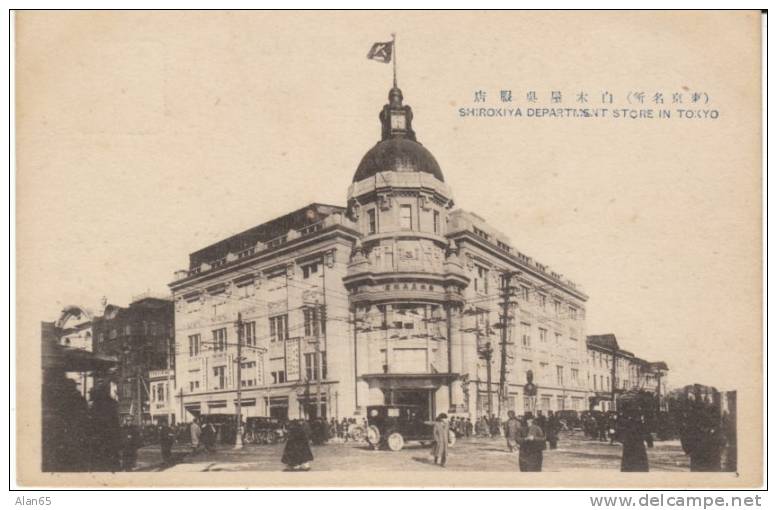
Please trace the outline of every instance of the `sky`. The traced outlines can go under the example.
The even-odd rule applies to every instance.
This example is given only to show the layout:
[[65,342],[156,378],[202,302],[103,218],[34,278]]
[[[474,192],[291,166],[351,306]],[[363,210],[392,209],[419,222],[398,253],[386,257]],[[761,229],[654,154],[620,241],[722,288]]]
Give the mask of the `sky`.
[[[344,205],[348,185],[363,154],[380,139],[378,116],[391,84],[391,66],[366,60],[370,45],[397,32],[398,83],[415,115],[413,124],[419,140],[437,157],[457,206],[477,213],[510,238],[517,249],[581,284],[587,295],[587,334],[615,333],[621,346],[648,360],[665,360],[670,366],[670,384],[705,383],[724,388],[759,388],[761,293],[760,159],[757,18],[743,13],[697,15],[554,13],[323,13],[150,13],[139,12],[17,13],[17,306],[20,331],[33,331],[41,320],[55,320],[64,305],[97,306],[104,295],[110,303],[126,306],[137,293],[165,293],[175,270],[188,267],[188,253],[312,202]],[[475,91],[486,92],[486,106],[501,107],[500,90],[512,90],[515,107],[527,108],[526,92],[535,91],[547,107],[551,91],[562,91],[564,107],[577,107],[576,94],[586,90],[592,105],[610,91],[624,108],[629,91],[707,94],[718,119],[575,119],[512,117],[461,118],[458,108],[475,106]]]

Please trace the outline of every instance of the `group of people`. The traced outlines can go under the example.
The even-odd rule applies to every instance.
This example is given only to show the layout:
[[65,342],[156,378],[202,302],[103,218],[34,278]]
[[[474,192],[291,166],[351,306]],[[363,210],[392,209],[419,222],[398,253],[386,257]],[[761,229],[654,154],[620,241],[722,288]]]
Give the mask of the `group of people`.
[[611,444],[615,441],[615,433],[617,422],[617,413],[613,412],[588,412],[583,415],[581,419],[581,427],[583,430],[586,438],[593,440],[605,441],[609,440]]
[[336,418],[332,417],[329,422],[329,437],[338,439],[339,441],[344,442],[352,441],[361,439],[364,430],[366,430],[366,419],[362,419],[361,425],[357,422],[356,418],[345,418],[345,417],[338,421]]
[[455,433],[457,437],[462,438],[467,438],[471,437],[474,432],[474,426],[472,422],[469,417],[465,418],[460,416],[453,416],[450,418],[449,425],[450,429]]

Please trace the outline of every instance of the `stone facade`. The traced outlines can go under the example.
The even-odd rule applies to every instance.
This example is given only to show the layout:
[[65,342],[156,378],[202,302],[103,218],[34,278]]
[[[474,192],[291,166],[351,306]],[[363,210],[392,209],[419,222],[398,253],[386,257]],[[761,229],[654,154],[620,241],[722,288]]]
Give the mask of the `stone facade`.
[[[515,249],[508,239],[475,214],[453,208],[453,195],[434,156],[417,141],[412,126],[412,110],[403,103],[402,92],[394,88],[380,114],[382,139],[365,154],[348,189],[346,208],[313,204],[190,254],[189,269],[177,272],[171,287],[175,299],[177,403],[185,420],[199,414],[236,412],[238,316],[243,340],[241,395],[242,414],[291,418],[315,416],[319,410],[327,417],[363,416],[368,406],[389,403],[419,405],[428,417],[443,412],[478,417],[488,412],[534,410],[586,409],[585,294],[574,283]],[[530,370],[539,388],[536,402],[523,401],[523,389]],[[507,329],[501,329],[503,307],[507,306]],[[503,393],[499,391],[502,365],[506,376]],[[490,386],[485,353],[490,352]]]

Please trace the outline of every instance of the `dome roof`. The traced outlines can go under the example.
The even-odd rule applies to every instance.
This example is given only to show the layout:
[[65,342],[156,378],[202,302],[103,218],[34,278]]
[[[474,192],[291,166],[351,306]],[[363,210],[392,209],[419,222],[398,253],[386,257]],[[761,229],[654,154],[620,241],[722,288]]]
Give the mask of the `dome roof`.
[[418,142],[402,137],[392,137],[378,143],[364,155],[353,178],[354,183],[373,176],[380,172],[390,171],[401,172],[425,172],[433,175],[439,180],[444,182],[444,178],[439,165],[433,155]]

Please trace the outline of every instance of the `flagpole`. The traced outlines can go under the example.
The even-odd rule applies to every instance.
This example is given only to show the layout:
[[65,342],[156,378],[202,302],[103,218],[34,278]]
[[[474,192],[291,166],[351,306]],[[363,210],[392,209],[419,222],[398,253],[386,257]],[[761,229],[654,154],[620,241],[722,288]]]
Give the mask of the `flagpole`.
[[393,53],[392,57],[393,63],[393,87],[397,89],[397,53],[396,38],[396,34],[392,32],[392,47]]

